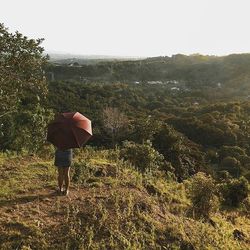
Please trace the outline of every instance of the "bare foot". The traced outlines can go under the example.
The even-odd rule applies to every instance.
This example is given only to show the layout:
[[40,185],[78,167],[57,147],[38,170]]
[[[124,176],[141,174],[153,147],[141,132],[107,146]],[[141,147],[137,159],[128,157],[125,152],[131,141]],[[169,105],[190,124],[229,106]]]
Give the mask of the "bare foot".
[[63,190],[58,188],[56,191],[57,196],[58,195],[62,195],[63,194]]
[[69,190],[64,190],[63,193],[65,196],[68,196],[69,192]]

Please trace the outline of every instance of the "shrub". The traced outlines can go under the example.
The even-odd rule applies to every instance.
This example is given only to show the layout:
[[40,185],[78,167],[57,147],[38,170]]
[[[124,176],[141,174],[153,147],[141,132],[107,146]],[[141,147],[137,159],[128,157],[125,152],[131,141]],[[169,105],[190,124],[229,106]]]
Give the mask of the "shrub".
[[55,148],[52,144],[46,143],[44,143],[39,149],[37,153],[38,156],[44,159],[53,159],[54,157],[55,152]]
[[209,218],[210,214],[214,211],[218,209],[219,202],[218,201],[218,197],[216,196],[217,190],[217,188],[214,179],[210,176],[206,176],[203,172],[199,172],[191,178],[189,189],[189,193],[192,203],[192,210],[194,217],[198,217]]
[[218,162],[218,154],[216,150],[214,149],[208,149],[208,151],[206,153],[207,160],[209,161],[213,164]]
[[120,152],[120,157],[127,161],[128,161],[137,168],[138,168],[139,171],[144,172],[147,170],[154,170],[163,165],[164,161],[164,157],[157,151],[153,148],[151,142],[147,141],[146,143],[142,144],[138,144],[133,142],[127,141],[125,141],[123,147]]
[[246,155],[245,150],[238,146],[222,146],[219,151],[219,155],[220,159],[222,159],[228,156],[230,156],[234,157],[238,159],[238,157]]
[[229,157],[226,157],[221,161],[220,166],[221,170],[225,170],[229,172],[233,177],[239,177],[241,173],[241,165],[240,163],[236,158],[228,156]]
[[153,146],[162,154],[167,158],[171,159],[172,154],[176,155],[180,155],[183,145],[183,137],[178,134],[172,127],[167,124],[163,124],[161,128],[159,130],[154,136],[153,141]]
[[201,165],[205,166],[204,159],[204,155],[196,144],[190,141],[165,122],[161,127],[154,136],[152,142],[154,148],[158,151],[164,156],[166,161],[170,162],[173,167],[173,171],[175,175],[180,182],[198,172],[201,171]]
[[250,181],[250,170],[247,170],[245,174],[244,175],[245,178],[249,181]]
[[239,206],[243,201],[244,199],[248,197],[249,190],[249,186],[248,180],[244,177],[242,177],[238,179],[232,179],[225,183],[221,185],[221,190],[224,200],[224,204],[227,205],[235,207]]
[[159,130],[161,123],[153,118],[151,115],[148,116],[144,118],[140,118],[136,119],[133,123],[133,128],[134,132],[132,138],[132,140],[136,142],[143,143],[148,140],[152,140],[155,133]]
[[81,183],[82,182],[88,177],[89,177],[89,171],[88,164],[85,162],[75,162],[72,166],[73,173],[72,176],[72,181],[77,183]]
[[222,171],[218,171],[215,176],[217,177],[215,178],[221,182],[226,181],[232,178],[228,171],[224,170],[220,170]]

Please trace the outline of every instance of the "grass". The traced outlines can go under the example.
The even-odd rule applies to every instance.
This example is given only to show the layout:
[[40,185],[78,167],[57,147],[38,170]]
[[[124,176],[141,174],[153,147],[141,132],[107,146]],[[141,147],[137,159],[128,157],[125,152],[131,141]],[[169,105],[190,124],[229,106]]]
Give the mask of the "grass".
[[0,178],[1,176],[0,183],[0,198],[3,199],[12,198],[19,194],[20,194],[50,186],[54,186],[55,184],[56,169],[53,167],[51,162],[44,162],[40,159],[35,157],[17,157],[10,159],[5,159],[0,166],[0,173],[1,171]]
[[[56,170],[51,159],[41,156],[12,156],[0,155],[0,232],[0,249],[121,249],[192,249],[227,249],[238,250],[249,249],[250,221],[249,214],[243,213],[239,210],[219,211],[211,216],[212,224],[208,221],[194,219],[188,214],[191,204],[184,185],[169,179],[159,173],[140,173],[127,163],[118,160],[116,151],[99,151],[88,148],[75,152],[75,162],[73,166],[71,175],[73,180],[69,197],[55,195],[54,190],[56,186]],[[233,233],[236,229],[243,233],[245,237],[236,239]]]

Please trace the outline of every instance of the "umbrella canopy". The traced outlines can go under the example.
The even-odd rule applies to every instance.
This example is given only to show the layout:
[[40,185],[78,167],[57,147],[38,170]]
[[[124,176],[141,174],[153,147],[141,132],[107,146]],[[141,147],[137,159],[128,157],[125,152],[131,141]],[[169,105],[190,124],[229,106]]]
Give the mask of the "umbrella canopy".
[[78,148],[85,144],[92,136],[92,130],[91,121],[80,113],[78,112],[73,112],[69,113],[62,113],[56,116],[56,117],[48,126],[47,140],[60,149]]

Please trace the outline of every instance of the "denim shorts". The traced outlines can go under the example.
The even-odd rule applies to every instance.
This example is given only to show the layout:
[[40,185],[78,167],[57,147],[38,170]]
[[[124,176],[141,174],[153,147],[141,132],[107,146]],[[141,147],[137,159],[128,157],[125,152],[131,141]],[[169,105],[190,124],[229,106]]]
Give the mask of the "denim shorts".
[[72,149],[62,150],[57,149],[55,153],[55,158],[54,165],[58,167],[69,167],[71,165],[72,161],[73,153],[72,154]]

